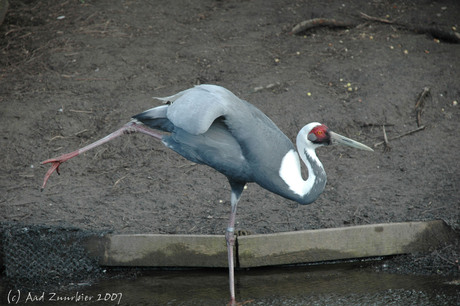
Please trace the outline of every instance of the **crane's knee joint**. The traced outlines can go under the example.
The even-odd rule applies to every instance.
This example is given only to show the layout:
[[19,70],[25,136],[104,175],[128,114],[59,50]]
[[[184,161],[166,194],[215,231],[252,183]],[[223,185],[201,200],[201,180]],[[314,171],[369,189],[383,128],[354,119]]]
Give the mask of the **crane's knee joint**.
[[123,131],[124,134],[132,134],[138,132],[138,128],[136,127],[139,125],[135,122],[132,121],[126,124],[126,128]]

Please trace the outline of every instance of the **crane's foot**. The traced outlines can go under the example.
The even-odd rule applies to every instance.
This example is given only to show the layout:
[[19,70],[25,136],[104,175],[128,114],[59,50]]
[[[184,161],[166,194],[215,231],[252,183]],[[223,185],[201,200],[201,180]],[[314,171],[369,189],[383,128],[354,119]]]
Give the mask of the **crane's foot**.
[[236,300],[235,299],[231,299],[233,300],[229,301],[227,305],[230,306],[242,306],[248,304],[254,303],[255,300],[253,299],[248,300],[241,302],[236,302]]
[[41,164],[45,164],[52,163],[51,167],[50,168],[47,172],[44,178],[43,184],[41,188],[42,192],[44,189],[49,178],[54,171],[59,175],[59,166],[64,162],[80,154],[78,150],[73,152],[62,155],[58,157],[49,159],[42,162],[41,163]]

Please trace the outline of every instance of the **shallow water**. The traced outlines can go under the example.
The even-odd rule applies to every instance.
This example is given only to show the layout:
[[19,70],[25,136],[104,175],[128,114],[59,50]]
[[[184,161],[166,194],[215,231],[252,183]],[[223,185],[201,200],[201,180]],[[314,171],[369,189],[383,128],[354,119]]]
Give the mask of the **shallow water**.
[[[236,271],[236,285],[237,301],[245,305],[458,305],[460,301],[460,286],[448,283],[453,279],[435,276],[399,275],[373,271],[369,269],[359,269],[350,264],[340,265],[292,267],[243,270]],[[228,301],[228,286],[227,271],[223,269],[213,270],[149,271],[143,271],[141,277],[105,280],[91,286],[85,286],[65,292],[59,292],[53,296],[51,292],[21,292],[4,286],[5,300],[1,304],[13,303],[19,299],[19,305],[25,304],[27,297],[43,297],[42,301],[33,301],[29,298],[26,305],[226,305]],[[63,300],[74,298],[64,304]]]

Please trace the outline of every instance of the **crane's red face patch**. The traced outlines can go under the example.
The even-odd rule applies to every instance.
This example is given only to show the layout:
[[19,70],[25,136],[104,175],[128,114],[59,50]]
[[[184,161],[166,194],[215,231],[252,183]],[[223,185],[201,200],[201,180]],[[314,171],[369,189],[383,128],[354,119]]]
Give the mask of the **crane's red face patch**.
[[322,124],[315,127],[309,132],[308,137],[309,140],[314,143],[321,144],[330,144],[331,141],[329,132],[329,128],[325,125]]

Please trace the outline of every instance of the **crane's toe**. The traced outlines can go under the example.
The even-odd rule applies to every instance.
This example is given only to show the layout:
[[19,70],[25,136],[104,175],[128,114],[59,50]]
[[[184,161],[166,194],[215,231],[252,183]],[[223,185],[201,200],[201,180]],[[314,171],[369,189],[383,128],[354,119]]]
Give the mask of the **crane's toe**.
[[60,175],[59,168],[60,164],[78,155],[79,154],[78,150],[73,152],[62,155],[58,157],[49,159],[42,162],[41,163],[42,165],[52,163],[51,167],[50,168],[47,172],[44,178],[43,184],[41,188],[42,191],[44,189],[49,178],[54,171],[59,175]]

